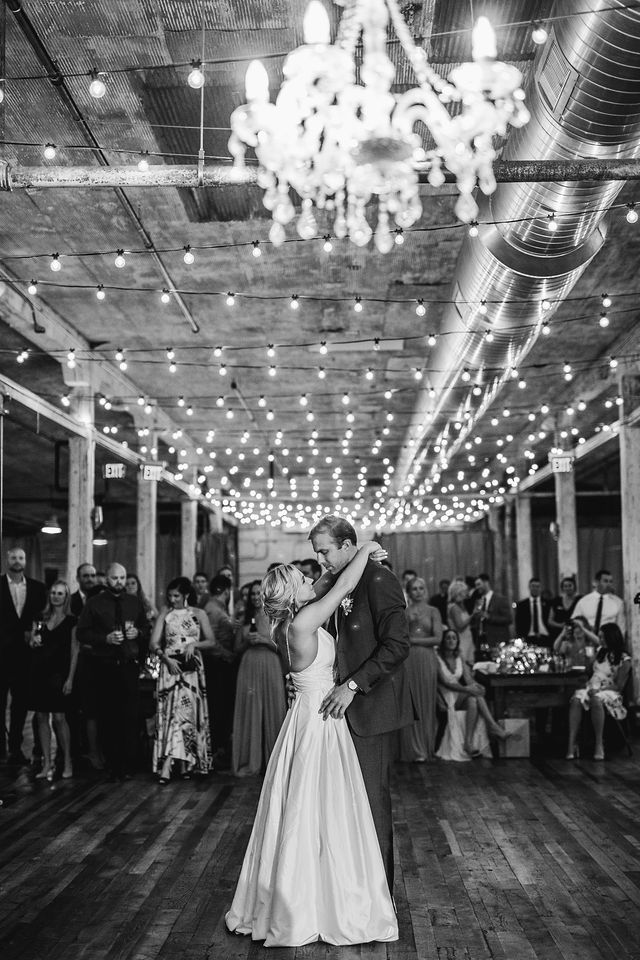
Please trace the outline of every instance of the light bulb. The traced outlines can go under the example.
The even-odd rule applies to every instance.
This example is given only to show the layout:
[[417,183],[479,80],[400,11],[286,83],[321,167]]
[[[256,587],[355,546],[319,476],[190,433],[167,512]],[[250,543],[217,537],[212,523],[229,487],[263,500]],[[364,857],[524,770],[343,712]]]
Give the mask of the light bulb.
[[325,379],[326,377],[326,372],[324,368],[323,367],[319,367],[318,372],[318,378],[321,379]]
[[609,360],[609,365],[611,369],[615,369],[618,365],[618,361],[615,357],[611,357],[610,362]]
[[170,348],[166,348],[166,353],[167,359],[171,361],[175,358],[175,352],[172,348],[168,347]]
[[400,245],[404,244],[404,236],[403,229],[401,227],[397,228],[396,227],[394,240],[396,245]]
[[61,397],[61,402],[63,406],[68,407],[69,407],[71,402],[70,398],[68,394],[66,394]]
[[140,172],[147,172],[149,169],[149,163],[147,158],[144,154],[138,162],[137,167]]
[[627,223],[634,224],[638,221],[638,214],[635,208],[635,204],[629,204],[626,216]]
[[267,72],[263,64],[258,60],[253,60],[249,65],[245,77],[245,91],[248,103],[255,102],[267,102],[269,99],[269,81]]
[[469,371],[466,367],[461,374],[461,378],[464,382],[468,382],[470,379],[470,373]]
[[229,306],[233,306],[235,303],[235,297],[233,293],[232,292],[228,292],[226,299],[226,305]]
[[468,236],[471,238],[477,238],[479,233],[478,225],[476,221],[472,221],[468,229]]
[[273,344],[269,344],[267,349],[266,354],[268,358],[273,358],[275,355],[275,349]]
[[62,269],[62,265],[59,259],[59,256],[56,252],[52,257],[50,264],[50,269],[54,272],[58,272]]
[[37,293],[37,281],[33,280],[31,280],[28,286],[28,293],[33,296]]
[[169,365],[169,372],[171,373],[175,373],[177,369],[177,367],[176,363],[172,361]]
[[97,288],[96,293],[96,297],[99,301],[103,301],[105,299],[106,295],[106,294],[101,283]]
[[116,351],[115,356],[116,361],[120,362],[123,360],[124,354],[122,348],[118,348]]
[[192,251],[190,245],[187,244],[184,248],[184,254],[183,259],[185,264],[189,265],[193,264],[195,260],[195,256]]
[[542,45],[547,41],[548,37],[548,33],[546,29],[539,24],[534,24],[531,36],[533,42],[538,45]]
[[608,327],[610,321],[606,313],[602,311],[599,318],[599,323],[600,327],[604,328]]
[[114,262],[114,265],[118,268],[122,268],[125,266],[126,262],[123,249],[118,249]]
[[566,373],[570,373],[572,368],[570,363],[566,362],[563,365],[563,372]]
[[495,60],[497,56],[497,50],[495,33],[488,18],[481,16],[477,20],[472,32],[472,57],[474,61],[489,60]]
[[299,307],[298,295],[292,295],[291,297],[290,306],[292,310],[297,310]]
[[485,333],[485,338],[487,342],[493,342],[494,338],[494,336],[493,332],[489,329],[487,329]]
[[430,334],[427,339],[427,343],[429,347],[433,347],[436,345],[437,341],[435,334]]
[[417,316],[422,317],[426,316],[426,306],[425,308],[422,298],[417,303],[416,309],[415,311]]
[[268,373],[269,373],[269,376],[275,377],[276,375],[276,366],[272,364],[273,365],[270,365]]
[[260,257],[262,254],[259,241],[253,241],[252,255],[256,258]]
[[89,86],[89,93],[93,98],[98,99],[104,97],[106,90],[106,86],[104,82],[98,74],[97,71],[92,71],[91,76],[93,78]]
[[161,294],[160,300],[161,299],[162,304],[167,304],[169,303],[171,298],[169,293],[167,289],[164,289]]
[[53,160],[56,156],[56,149],[55,145],[51,143],[46,143],[44,150],[44,157],[49,160]]
[[219,375],[222,376],[226,376],[227,372],[227,368],[225,363],[224,365],[224,363],[220,365],[219,370]]
[[187,81],[190,87],[197,90],[201,89],[205,82],[205,77],[202,69],[202,63],[198,60],[194,60],[192,63],[192,69],[187,78]]
[[137,404],[140,406],[144,406],[145,402],[145,399],[143,395],[139,395],[138,399],[137,400]]
[[541,333],[547,337],[550,333],[550,326],[548,322],[544,321],[541,328]]
[[329,234],[324,237],[323,250],[327,253],[331,252],[333,248]]
[[556,232],[558,228],[558,224],[554,213],[550,213],[547,218],[547,229],[551,232]]
[[327,341],[322,341],[320,345],[319,352],[322,355],[326,355],[328,352],[328,348],[326,342]]
[[365,376],[367,380],[373,380],[374,378],[374,373],[372,369],[368,368],[366,372]]
[[481,300],[478,308],[478,312],[483,315],[486,315],[488,310],[486,300],[482,299],[484,300]]
[[612,305],[612,301],[608,294],[604,293],[606,294],[602,294],[602,299],[601,297],[603,309],[604,308],[608,308]]
[[323,4],[317,0],[311,0],[306,9],[303,21],[303,35],[305,44],[330,44],[330,23],[328,15]]

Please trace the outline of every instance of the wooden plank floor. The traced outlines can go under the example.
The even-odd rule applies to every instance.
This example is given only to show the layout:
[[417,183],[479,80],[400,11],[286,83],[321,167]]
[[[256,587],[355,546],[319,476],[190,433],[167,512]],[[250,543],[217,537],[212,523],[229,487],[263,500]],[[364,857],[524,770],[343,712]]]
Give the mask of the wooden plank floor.
[[210,779],[159,787],[143,773],[129,783],[112,785],[86,778],[52,784],[34,783],[25,770],[12,780],[6,767],[0,770],[0,954],[3,960],[219,960],[253,960],[261,955],[278,960],[350,960],[354,958],[468,960],[633,960],[640,958],[640,761],[623,757],[604,763],[531,760],[479,761],[463,764],[397,765],[393,776],[397,862],[396,898],[401,932],[399,943],[337,948],[320,944],[296,949],[271,949],[225,933],[223,919],[234,889],[259,792],[259,784],[214,774]]

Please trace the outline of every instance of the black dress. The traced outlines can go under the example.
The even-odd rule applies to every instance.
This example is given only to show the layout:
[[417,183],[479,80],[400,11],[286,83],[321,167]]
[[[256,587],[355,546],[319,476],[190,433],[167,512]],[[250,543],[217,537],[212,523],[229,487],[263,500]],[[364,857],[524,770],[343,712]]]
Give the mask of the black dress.
[[63,694],[63,687],[69,673],[71,658],[71,650],[72,632],[77,622],[76,616],[68,615],[51,631],[45,623],[41,632],[42,646],[30,649],[30,692],[29,703],[30,709],[45,713],[63,713],[69,706],[69,697]]

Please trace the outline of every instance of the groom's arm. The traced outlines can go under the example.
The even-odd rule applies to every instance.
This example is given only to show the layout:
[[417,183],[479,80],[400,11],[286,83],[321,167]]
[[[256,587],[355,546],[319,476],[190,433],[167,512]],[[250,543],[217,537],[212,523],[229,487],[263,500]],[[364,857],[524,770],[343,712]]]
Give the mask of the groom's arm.
[[368,693],[377,683],[393,673],[409,654],[410,646],[405,599],[399,582],[395,576],[384,567],[377,566],[367,584],[367,595],[378,642],[371,655],[351,676],[363,693]]

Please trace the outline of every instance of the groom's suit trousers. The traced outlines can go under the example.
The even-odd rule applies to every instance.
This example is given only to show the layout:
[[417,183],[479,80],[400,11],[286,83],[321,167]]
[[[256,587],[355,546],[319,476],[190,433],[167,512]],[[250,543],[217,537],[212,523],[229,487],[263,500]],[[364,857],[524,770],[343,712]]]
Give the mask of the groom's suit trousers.
[[390,768],[393,739],[398,736],[395,731],[370,736],[360,737],[351,729],[352,737],[362,772],[381,852],[390,891],[393,891],[394,867],[392,814],[390,788]]

